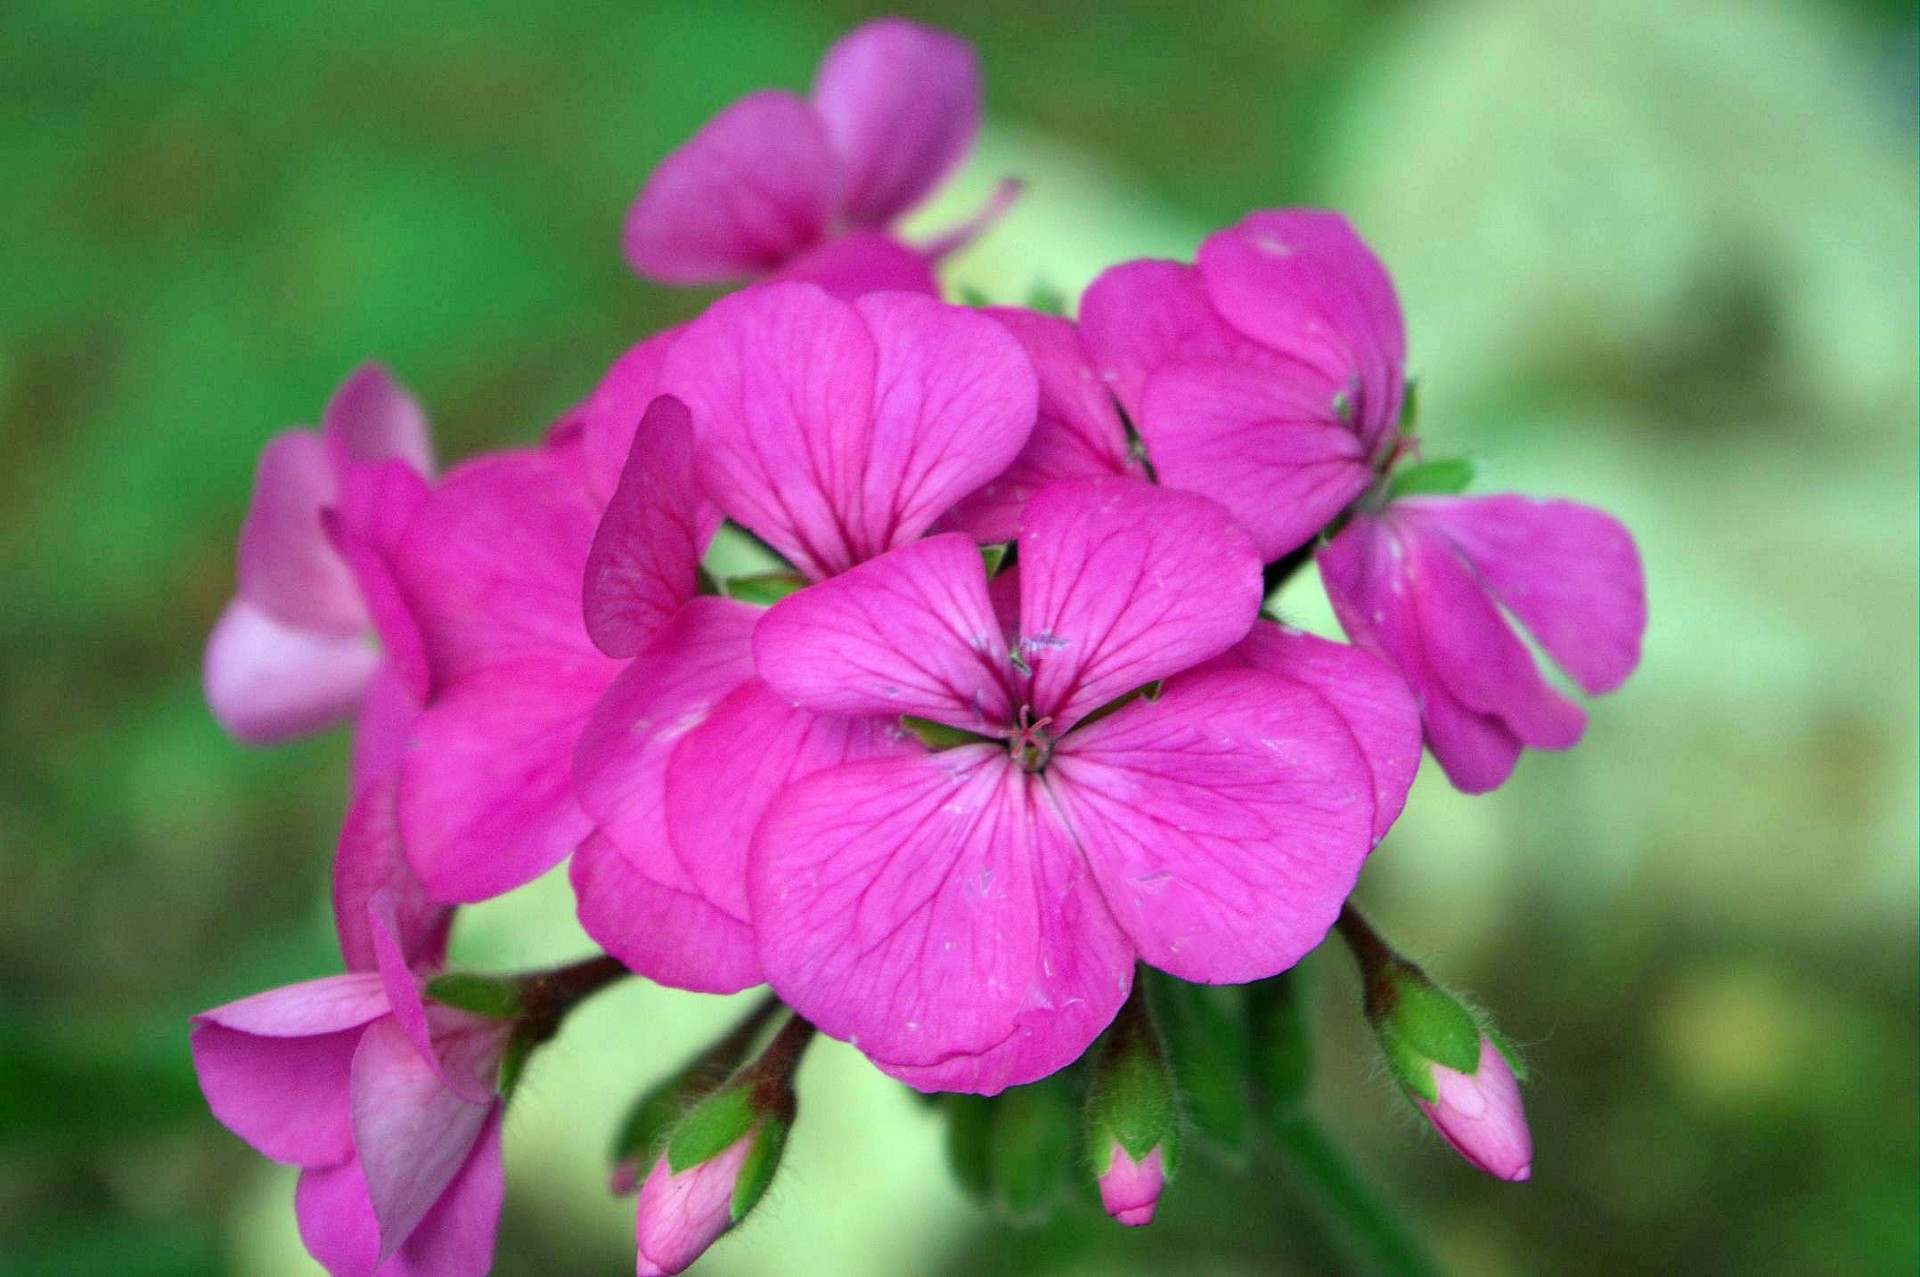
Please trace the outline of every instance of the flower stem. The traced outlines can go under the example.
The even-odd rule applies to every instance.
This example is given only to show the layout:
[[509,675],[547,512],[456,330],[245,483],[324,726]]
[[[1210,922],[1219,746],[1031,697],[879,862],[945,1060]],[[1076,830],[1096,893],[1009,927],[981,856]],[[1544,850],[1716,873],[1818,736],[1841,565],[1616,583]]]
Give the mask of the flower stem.
[[1271,1125],[1275,1140],[1289,1164],[1310,1189],[1332,1229],[1340,1248],[1352,1258],[1357,1270],[1383,1277],[1440,1277],[1442,1270],[1400,1219],[1353,1168],[1336,1145],[1310,1117],[1298,1114],[1275,1120]]

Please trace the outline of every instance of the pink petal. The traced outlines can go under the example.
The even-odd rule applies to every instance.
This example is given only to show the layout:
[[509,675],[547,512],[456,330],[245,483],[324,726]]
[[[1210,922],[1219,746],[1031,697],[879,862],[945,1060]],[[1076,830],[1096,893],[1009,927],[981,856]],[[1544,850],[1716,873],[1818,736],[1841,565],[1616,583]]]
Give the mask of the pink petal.
[[720,701],[753,676],[750,637],[762,610],[737,601],[703,595],[691,601],[608,687],[580,733],[573,759],[573,776],[580,803],[606,836],[619,846],[646,877],[667,888],[697,896],[698,888],[675,854],[667,832],[664,784],[671,753]]
[[788,1004],[830,1035],[854,1043],[885,1070],[926,1089],[963,1089],[991,1093],[1047,1075],[1078,1057],[1117,1012],[1131,983],[1132,958],[1036,778],[1011,766],[1003,749],[985,745],[859,761],[818,773],[787,790],[761,824],[752,853],[750,889],[763,960],[771,983]]
[[330,977],[271,991],[194,1016],[191,1047],[200,1085],[216,1118],[266,1157],[298,1165],[329,1165],[352,1155],[347,1089],[351,1062],[365,1024],[384,1015],[388,1006],[378,977],[368,974]]
[[376,947],[366,908],[376,894],[386,892],[393,910],[393,928],[404,966],[419,963],[435,964],[443,959],[453,911],[432,901],[405,858],[399,832],[396,808],[397,775],[389,774],[357,790],[344,822],[334,864],[333,905],[343,956],[350,971],[368,971],[377,968]]
[[883,230],[855,229],[839,234],[793,259],[770,277],[774,281],[806,282],[818,285],[837,298],[850,301],[868,292],[900,291],[917,293],[936,298],[941,294],[929,254],[904,244]]
[[1404,393],[1405,334],[1398,301],[1386,270],[1341,215],[1310,208],[1256,212],[1235,226],[1207,238],[1197,262],[1211,303],[1230,324],[1261,344],[1316,374],[1311,381],[1353,388],[1352,422],[1369,455],[1398,425]]
[[366,626],[366,615],[353,576],[323,534],[320,513],[338,499],[338,478],[324,442],[312,431],[288,430],[272,438],[262,452],[256,473],[252,500],[241,529],[237,565],[240,596],[286,625],[343,634],[355,633]]
[[640,421],[659,392],[660,371],[679,329],[668,329],[633,346],[616,359],[581,408],[579,415],[581,446],[592,498],[603,503],[610,499],[625,468]]
[[571,793],[571,760],[576,740],[616,666],[595,654],[586,658],[555,657],[504,664],[464,677],[420,716],[401,773],[397,812],[407,857],[434,899],[447,904],[488,899],[533,880],[561,861],[591,828]]
[[752,929],[693,892],[662,885],[646,875],[616,843],[597,832],[586,839],[574,854],[570,869],[581,925],[590,937],[631,969],[662,986],[706,993],[733,993],[763,982]]
[[1591,696],[1617,689],[1638,664],[1647,615],[1643,572],[1634,542],[1623,525],[1600,510],[1566,501],[1538,501],[1511,495],[1409,499],[1396,504],[1396,510],[1434,528],[1451,541],[1503,607],[1520,620],[1559,665]]
[[1450,1145],[1475,1167],[1500,1179],[1516,1182],[1530,1178],[1532,1145],[1517,1080],[1499,1049],[1483,1034],[1478,1065],[1473,1074],[1463,1074],[1438,1063],[1431,1066],[1437,1094],[1433,1102],[1416,1095],[1414,1101]]
[[829,717],[797,707],[754,678],[717,705],[707,720],[691,729],[672,754],[665,781],[667,824],[677,857],[699,887],[702,896],[742,922],[750,922],[746,882],[748,852],[755,829],[771,804],[793,783],[829,766],[910,748],[892,719]]
[[594,536],[585,567],[584,610],[586,628],[596,647],[610,657],[631,658],[697,590],[699,563],[716,522],[704,509],[694,475],[693,427],[684,403],[666,394],[653,400],[641,423],[623,474]]
[[[399,939],[399,925],[393,897],[385,891],[375,891],[367,903],[370,943],[375,955],[375,964],[387,996],[391,1022],[399,1027],[423,1060],[438,1074],[443,1073],[432,1039],[420,978],[415,975]],[[462,1096],[474,1102],[486,1102],[489,1096]]]
[[[294,1202],[301,1240],[312,1257],[333,1277],[373,1277],[381,1265],[378,1227],[359,1162],[351,1158],[334,1166],[307,1169],[300,1174]],[[415,1277],[390,1264],[379,1277]]]
[[740,1175],[755,1140],[745,1136],[706,1161],[675,1174],[663,1152],[641,1187],[636,1212],[637,1277],[664,1277],[684,1271],[733,1225],[731,1206]]
[[1287,626],[1263,621],[1217,664],[1253,668],[1315,693],[1346,722],[1373,778],[1375,842],[1382,838],[1401,812],[1421,758],[1422,740],[1419,708],[1405,680],[1395,667],[1359,648],[1326,640]]
[[1019,548],[1022,628],[1018,649],[1032,673],[1031,699],[1037,713],[1053,716],[1055,737],[1103,703],[1216,656],[1246,635],[1258,613],[1262,600],[1261,565],[1249,540],[1224,509],[1207,498],[1124,479],[1069,480],[1043,489],[1027,506]]
[[1371,485],[1373,475],[1354,432],[1340,421],[1333,407],[1334,390],[1314,377],[1221,360],[1191,360],[1162,366],[1147,379],[1137,423],[1162,484],[1208,495],[1223,504],[1249,532],[1263,560],[1275,560],[1304,543]]
[[388,668],[403,682],[413,700],[423,703],[428,693],[429,675],[423,635],[390,564],[428,495],[426,482],[399,461],[354,464],[345,471],[338,507],[322,513],[322,524],[331,543],[353,574],[364,605],[384,651]]
[[722,510],[760,535],[806,575],[819,580],[919,536],[953,503],[1006,466],[1017,454],[1031,429],[1036,395],[1031,367],[1012,338],[988,317],[904,293],[871,294],[847,305],[806,284],[773,284],[724,298],[687,329],[668,358],[662,386],[688,403],[699,436],[701,483]]
[[427,419],[417,400],[393,379],[386,368],[371,361],[358,367],[340,386],[329,401],[323,415],[323,434],[338,470],[343,473],[351,463],[396,459],[421,476],[431,475],[435,467]]
[[844,183],[839,204],[845,218],[856,225],[883,226],[928,195],[970,150],[979,127],[981,90],[979,69],[970,45],[951,34],[893,17],[864,24],[836,42],[823,58],[811,96],[840,160]]
[[295,1198],[302,1240],[313,1257],[335,1277],[482,1277],[491,1269],[504,1183],[500,1147],[500,1118],[495,1115],[454,1180],[397,1252],[382,1264],[379,1233],[365,1179],[357,1159],[326,1169],[303,1172]]
[[778,602],[764,617],[754,634],[755,665],[764,680],[782,695],[817,712],[842,715],[913,715],[984,733],[1006,726],[1013,718],[1008,642],[993,613],[980,552],[968,537],[948,533],[909,544]]
[[366,1029],[352,1063],[352,1137],[379,1227],[383,1255],[391,1255],[405,1243],[462,1169],[498,1110],[496,1103],[471,1104],[447,1088],[436,1069],[420,1055],[401,1028],[391,1020],[379,1020]]
[[250,745],[274,744],[318,731],[351,716],[381,663],[380,653],[358,632],[343,635],[288,626],[245,599],[236,599],[226,608],[208,640],[203,673],[205,695],[215,717],[230,735]]
[[640,275],[668,285],[714,283],[768,272],[824,237],[838,191],[838,168],[823,124],[811,106],[785,91],[763,90],[746,96],[713,118],[655,169],[627,214],[622,240],[627,262]]
[[1345,723],[1313,692],[1257,672],[1214,671],[1171,680],[1159,700],[1135,702],[1057,743],[1048,775],[1050,792],[1058,802],[1117,922],[1148,963],[1188,981],[1237,984],[1284,971],[1325,937],[1373,844],[1372,778]]
[[1013,540],[1018,534],[1020,512],[1036,490],[1055,480],[1097,475],[1145,477],[1130,455],[1127,434],[1110,390],[1095,371],[1078,329],[1068,320],[1012,308],[996,308],[988,311],[1019,340],[1039,376],[1038,418],[1025,448],[1007,469],[960,503],[947,522],[984,544]]
[[351,762],[351,792],[357,794],[367,786],[397,773],[414,722],[421,710],[412,694],[389,664],[379,669],[366,688],[355,723]]
[[1147,378],[1155,369],[1175,361],[1198,358],[1228,359],[1260,365],[1272,365],[1274,357],[1228,325],[1211,306],[1197,270],[1172,261],[1140,260],[1109,268],[1087,288],[1080,303],[1080,329],[1097,369],[1127,413],[1139,424],[1141,400]]
[[1129,1227],[1143,1226],[1151,1222],[1165,1184],[1163,1149],[1157,1144],[1137,1163],[1116,1140],[1108,1152],[1110,1163],[1107,1171],[1097,1178],[1103,1207],[1117,1222]]

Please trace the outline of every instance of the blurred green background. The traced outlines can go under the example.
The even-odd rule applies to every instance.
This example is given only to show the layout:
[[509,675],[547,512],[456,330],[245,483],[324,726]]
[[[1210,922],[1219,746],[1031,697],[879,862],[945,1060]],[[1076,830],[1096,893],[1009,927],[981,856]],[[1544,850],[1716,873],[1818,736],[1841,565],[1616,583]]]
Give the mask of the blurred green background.
[[[987,67],[989,124],[978,156],[927,224],[967,207],[1003,172],[1029,179],[1019,211],[953,267],[953,280],[1011,300],[1042,282],[1074,292],[1112,260],[1181,252],[1252,207],[1317,202],[1348,211],[1402,285],[1430,450],[1485,458],[1483,485],[1571,495],[1620,512],[1642,542],[1654,615],[1644,666],[1571,755],[1529,755],[1506,789],[1469,801],[1427,774],[1361,890],[1385,930],[1492,1009],[1533,1060],[1534,1183],[1503,1187],[1465,1169],[1380,1078],[1343,953],[1306,962],[1322,1033],[1315,1110],[1457,1273],[1913,1274],[1916,1268],[1916,25],[1912,4],[1636,0],[1052,5],[901,6],[975,39]],[[198,696],[199,645],[231,587],[231,548],[261,441],[316,412],[353,363],[377,355],[425,397],[446,456],[533,437],[626,345],[702,304],[631,278],[617,253],[620,215],[652,164],[717,108],[757,85],[803,86],[831,38],[874,12],[859,4],[127,4],[17,0],[0,14],[0,1275],[303,1274],[286,1170],[264,1165],[206,1115],[186,1061],[185,1015],[229,997],[336,969],[323,886],[343,793],[343,739],[250,754],[220,736]],[[1272,1167],[1193,1163],[1150,1230],[1127,1234],[1086,1209],[1023,1232],[969,1205],[947,1178],[937,1122],[845,1049],[829,1043],[802,1075],[805,1115],[775,1193],[700,1271],[729,1276],[1338,1272],[1308,1200]],[[629,1095],[731,1013],[725,1005],[634,985],[589,1006],[537,1066],[511,1121],[501,1273],[631,1272],[631,1209],[601,1191],[603,1140]],[[476,910],[456,946],[474,964],[516,966],[581,953],[561,881]],[[1309,580],[1287,602],[1309,624],[1326,618]]]

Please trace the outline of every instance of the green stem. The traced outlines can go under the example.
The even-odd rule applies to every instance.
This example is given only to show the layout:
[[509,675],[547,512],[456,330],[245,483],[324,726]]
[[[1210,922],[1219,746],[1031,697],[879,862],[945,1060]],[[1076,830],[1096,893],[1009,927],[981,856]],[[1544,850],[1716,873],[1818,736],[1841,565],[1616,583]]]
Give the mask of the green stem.
[[1441,1277],[1442,1269],[1392,1210],[1351,1166],[1344,1155],[1311,1118],[1302,1115],[1275,1120],[1271,1126],[1280,1149],[1315,1197],[1337,1236],[1340,1247],[1352,1257],[1358,1270],[1384,1277]]

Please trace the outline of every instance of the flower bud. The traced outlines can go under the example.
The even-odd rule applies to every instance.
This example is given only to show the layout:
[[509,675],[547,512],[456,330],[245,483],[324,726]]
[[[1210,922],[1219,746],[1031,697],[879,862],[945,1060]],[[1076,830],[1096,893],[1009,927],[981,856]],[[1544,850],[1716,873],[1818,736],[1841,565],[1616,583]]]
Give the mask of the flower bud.
[[1533,1151],[1516,1078],[1502,1050],[1492,1038],[1482,1033],[1477,1067],[1468,1074],[1437,1063],[1430,1066],[1434,1095],[1431,1100],[1415,1095],[1416,1104],[1453,1148],[1475,1167],[1500,1179],[1517,1182],[1529,1179]]
[[770,996],[750,1011],[731,1031],[683,1064],[675,1073],[646,1091],[635,1102],[613,1141],[610,1186],[616,1197],[634,1193],[680,1118],[699,1102],[720,1089],[746,1057],[758,1035],[781,1004]]
[[1134,1228],[1150,1222],[1166,1179],[1172,1173],[1177,1155],[1178,1111],[1174,1077],[1143,990],[1137,989],[1100,1043],[1087,1105],[1087,1128],[1090,1152],[1105,1209],[1121,1224]]

